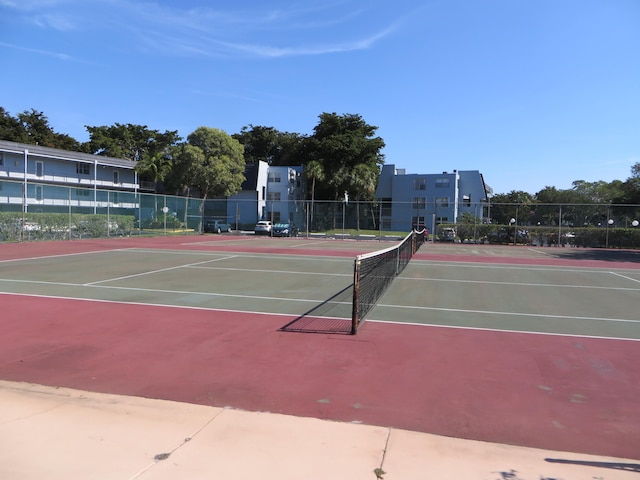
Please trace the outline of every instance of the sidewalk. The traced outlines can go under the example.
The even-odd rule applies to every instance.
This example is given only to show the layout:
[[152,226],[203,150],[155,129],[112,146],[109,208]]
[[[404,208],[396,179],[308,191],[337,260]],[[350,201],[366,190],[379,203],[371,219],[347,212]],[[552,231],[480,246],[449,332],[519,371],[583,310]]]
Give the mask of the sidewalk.
[[200,479],[245,480],[376,480],[376,472],[385,480],[445,479],[510,480],[616,480],[635,479],[640,471],[640,461],[555,452],[456,439],[381,427],[342,423],[265,413],[258,413],[156,400],[86,392],[21,383],[0,381],[0,478],[4,480],[196,480]]

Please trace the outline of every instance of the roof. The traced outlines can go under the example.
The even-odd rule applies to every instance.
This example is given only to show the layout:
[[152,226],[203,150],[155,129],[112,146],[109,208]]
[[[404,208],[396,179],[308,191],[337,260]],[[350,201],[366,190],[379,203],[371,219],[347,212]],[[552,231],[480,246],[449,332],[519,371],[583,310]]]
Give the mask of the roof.
[[103,156],[98,155],[40,146],[15,142],[0,140],[0,151],[22,154],[27,150],[29,156],[37,156],[81,163],[96,163],[100,165],[112,166],[122,168],[131,169],[135,168],[136,163],[130,160]]

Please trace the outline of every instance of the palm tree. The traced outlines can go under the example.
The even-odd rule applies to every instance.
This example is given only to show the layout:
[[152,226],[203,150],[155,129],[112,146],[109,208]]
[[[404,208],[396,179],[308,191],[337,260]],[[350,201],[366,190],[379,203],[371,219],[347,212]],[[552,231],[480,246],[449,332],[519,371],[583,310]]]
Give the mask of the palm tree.
[[304,171],[308,180],[311,180],[312,185],[311,192],[311,204],[310,225],[313,225],[314,201],[315,197],[315,189],[316,181],[323,181],[325,178],[325,172],[322,164],[316,160],[312,160],[306,164]]
[[172,166],[170,158],[165,153],[159,152],[151,156],[145,157],[136,164],[135,169],[139,175],[149,177],[154,183],[154,192],[157,192],[157,184],[165,179],[171,170]]
[[158,183],[164,181],[171,172],[172,168],[172,165],[170,157],[164,153],[158,152],[151,156],[147,156],[136,163],[135,170],[141,176],[145,176],[151,179],[154,184],[154,199],[156,216],[158,211],[158,197],[157,193]]
[[368,200],[373,198],[375,191],[379,174],[375,169],[368,165],[364,164],[357,164],[354,168],[350,177],[351,182],[350,182],[355,194],[356,202],[357,230],[360,230],[360,215],[359,202],[363,197]]

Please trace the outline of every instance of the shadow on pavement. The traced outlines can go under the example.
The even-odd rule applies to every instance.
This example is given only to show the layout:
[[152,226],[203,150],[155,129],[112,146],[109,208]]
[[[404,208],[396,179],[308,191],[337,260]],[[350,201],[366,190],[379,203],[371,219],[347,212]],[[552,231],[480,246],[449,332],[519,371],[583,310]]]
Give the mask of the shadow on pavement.
[[315,307],[306,312],[281,328],[279,331],[305,333],[328,333],[351,334],[351,326],[352,292],[353,283],[335,294]]
[[545,458],[545,461],[552,463],[557,463],[568,464],[598,467],[626,471],[640,473],[640,464],[634,464],[614,462],[587,461],[577,460],[557,459],[551,458]]
[[589,249],[571,248],[561,249],[557,248],[550,252],[555,257],[564,259],[587,260],[607,261],[616,262],[627,262],[640,263],[640,251],[634,250],[622,250],[600,249]]

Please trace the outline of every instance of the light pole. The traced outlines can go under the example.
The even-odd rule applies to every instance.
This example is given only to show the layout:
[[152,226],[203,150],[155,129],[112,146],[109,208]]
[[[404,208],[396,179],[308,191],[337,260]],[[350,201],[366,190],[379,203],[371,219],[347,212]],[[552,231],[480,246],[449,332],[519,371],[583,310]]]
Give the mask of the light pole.
[[349,198],[349,195],[347,191],[345,191],[344,194],[343,208],[342,223],[342,237],[344,240],[345,236],[345,225],[346,217],[345,219],[346,211],[346,206],[348,202]]
[[510,219],[510,223],[513,227],[514,225],[514,246],[516,245],[517,239],[517,230],[516,221],[515,217]]
[[614,220],[610,218],[607,222],[606,225],[606,243],[605,248],[608,248],[609,246],[609,228],[613,226],[614,222]]

